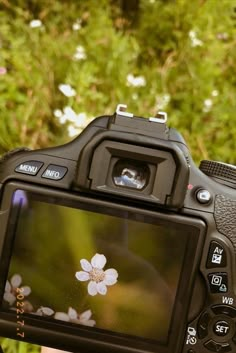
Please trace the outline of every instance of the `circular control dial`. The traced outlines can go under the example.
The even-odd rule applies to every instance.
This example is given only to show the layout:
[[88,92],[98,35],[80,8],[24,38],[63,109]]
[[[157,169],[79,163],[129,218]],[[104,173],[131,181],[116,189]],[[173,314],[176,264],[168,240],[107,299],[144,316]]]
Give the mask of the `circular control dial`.
[[201,162],[199,167],[202,172],[210,177],[215,178],[217,182],[226,185],[235,189],[236,189],[236,166],[231,165],[220,162],[204,160]]

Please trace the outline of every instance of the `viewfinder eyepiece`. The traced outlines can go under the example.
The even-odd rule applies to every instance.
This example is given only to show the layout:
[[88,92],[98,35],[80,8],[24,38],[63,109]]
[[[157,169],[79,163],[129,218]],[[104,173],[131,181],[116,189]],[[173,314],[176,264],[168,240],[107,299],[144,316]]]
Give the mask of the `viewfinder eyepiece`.
[[113,170],[112,177],[114,184],[118,186],[136,189],[141,190],[145,188],[145,187],[148,183],[150,175],[150,172],[148,167],[146,163],[139,162],[126,159],[120,159],[115,165]]

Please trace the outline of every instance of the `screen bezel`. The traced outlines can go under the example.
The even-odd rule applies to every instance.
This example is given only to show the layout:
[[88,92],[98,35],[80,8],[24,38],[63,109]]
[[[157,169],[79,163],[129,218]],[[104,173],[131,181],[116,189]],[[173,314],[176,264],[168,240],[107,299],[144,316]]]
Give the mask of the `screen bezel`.
[[[205,231],[206,226],[202,220],[181,216],[170,212],[164,214],[147,208],[143,209],[118,203],[80,195],[22,183],[12,182],[5,186],[2,201],[2,207],[0,215],[0,222],[1,226],[0,235],[0,276],[3,280],[0,284],[0,296],[2,300],[6,279],[10,262],[10,256],[12,245],[12,239],[7,239],[6,234],[14,233],[14,225],[10,218],[11,204],[12,197],[15,191],[19,189],[27,191],[41,199],[45,202],[54,202],[59,199],[63,200],[63,205],[71,206],[76,203],[87,205],[90,210],[98,208],[102,209],[104,214],[120,214],[123,212],[135,213],[137,215],[149,217],[158,220],[158,223],[174,222],[184,227],[191,226],[197,230],[191,236],[191,242],[189,239],[185,252],[185,260],[183,264],[179,282],[168,335],[168,345],[150,342],[145,339],[130,338],[125,335],[104,330],[78,326],[74,327],[62,322],[50,322],[41,318],[27,317],[27,324],[23,327],[28,336],[23,340],[42,345],[74,351],[78,349],[87,352],[96,349],[97,352],[111,351],[116,352],[146,352],[173,353],[178,352],[183,342],[184,329],[186,328],[187,314],[188,308],[196,271],[199,266]],[[0,311],[0,328],[3,335],[15,339],[21,339],[16,334],[16,322],[15,313]]]

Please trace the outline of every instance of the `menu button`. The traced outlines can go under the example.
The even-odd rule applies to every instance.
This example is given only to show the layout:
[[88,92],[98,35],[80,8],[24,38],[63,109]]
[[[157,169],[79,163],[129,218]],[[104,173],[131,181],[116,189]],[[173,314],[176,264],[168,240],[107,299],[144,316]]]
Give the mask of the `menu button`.
[[44,163],[37,161],[27,161],[22,163],[15,168],[15,172],[20,173],[31,175],[35,176],[38,172]]

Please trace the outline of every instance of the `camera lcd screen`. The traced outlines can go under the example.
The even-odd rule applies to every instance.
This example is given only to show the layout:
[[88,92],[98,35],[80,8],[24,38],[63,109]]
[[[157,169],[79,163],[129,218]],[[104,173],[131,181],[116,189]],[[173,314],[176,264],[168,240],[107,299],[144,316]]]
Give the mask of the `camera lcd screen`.
[[47,198],[18,189],[14,194],[12,200],[11,223],[15,225],[7,230],[12,233],[13,244],[6,285],[2,303],[2,310],[16,313],[17,305],[21,300],[21,311],[18,315],[23,315],[25,323],[31,317],[78,327],[84,326],[90,330],[120,335],[130,339],[140,338],[167,345],[177,294],[179,281],[189,241],[193,227],[170,222],[159,222],[157,218],[136,213],[78,202],[73,204],[61,199]]

